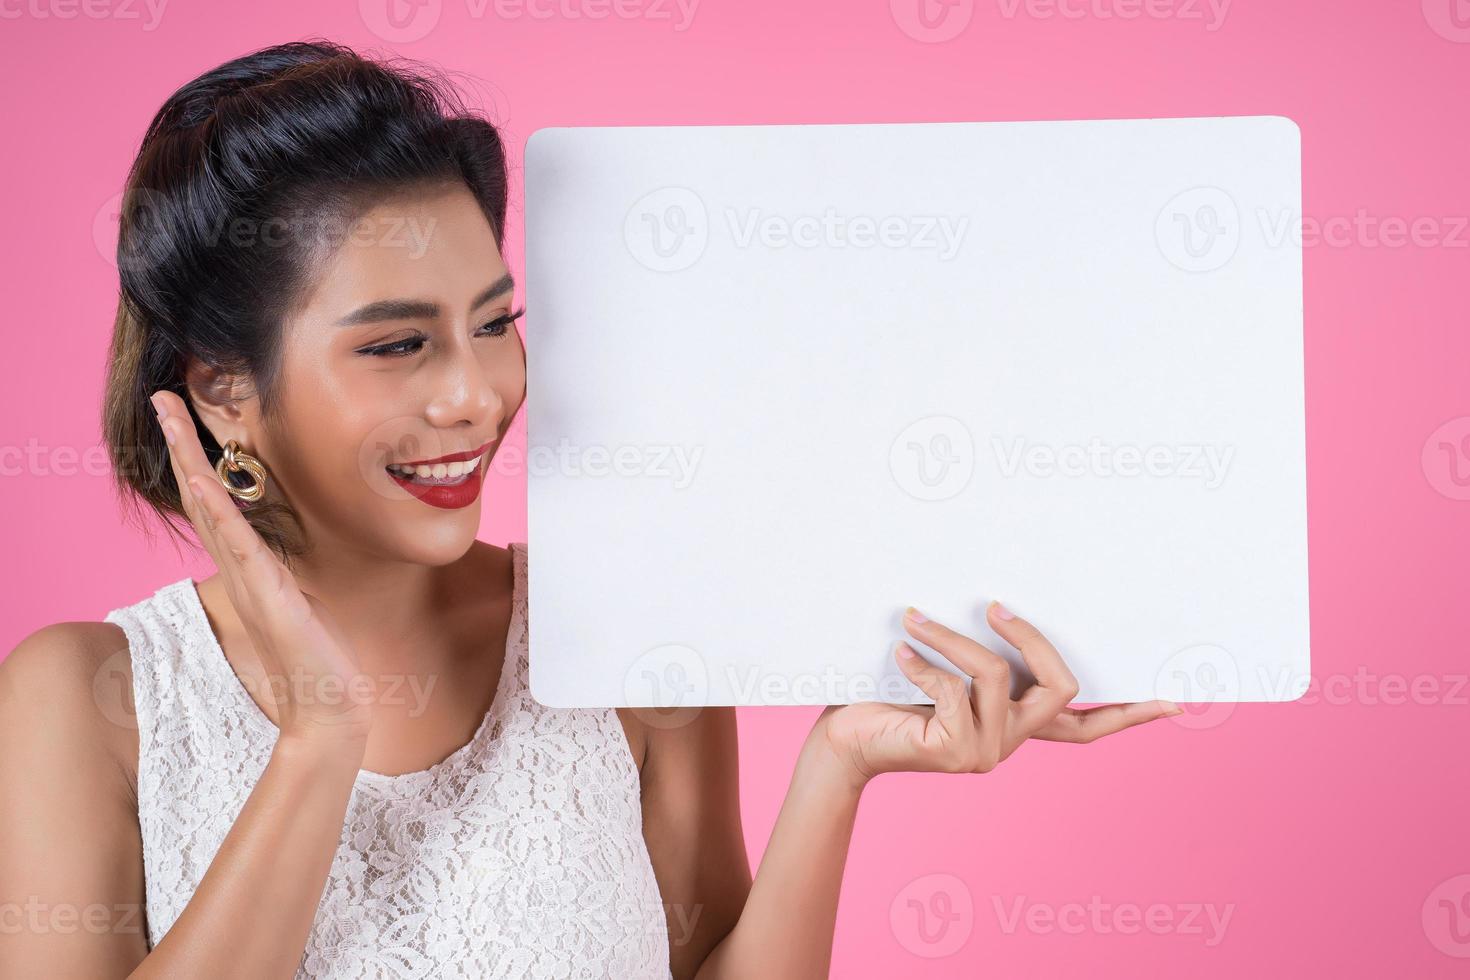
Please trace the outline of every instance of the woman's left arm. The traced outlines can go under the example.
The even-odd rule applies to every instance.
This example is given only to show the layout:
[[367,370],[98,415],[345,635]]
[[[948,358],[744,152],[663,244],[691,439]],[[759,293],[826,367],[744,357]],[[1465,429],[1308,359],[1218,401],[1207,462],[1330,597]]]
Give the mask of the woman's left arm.
[[740,817],[736,710],[730,706],[674,709],[618,709],[641,772],[643,832],[665,909],[672,975],[679,980],[693,978],[712,950],[730,933],[739,919],[752,883]]
[[[803,745],[787,794],[754,881],[750,882],[738,815],[733,708],[704,709],[685,727],[654,732],[649,739],[645,785],[645,827],[666,901],[670,903],[672,969],[678,980],[760,976],[765,980],[819,980],[828,976],[838,895],[859,800],[866,783],[880,773],[895,771],[989,772],[1029,738],[1084,743],[1141,723],[1180,713],[1178,706],[1160,701],[1069,709],[1079,685],[1056,649],[1030,624],[992,603],[986,617],[996,633],[1017,649],[1037,682],[1012,701],[1008,661],[976,641],[911,611],[903,620],[907,632],[961,669],[970,681],[928,663],[904,643],[894,653],[903,673],[936,703],[932,706],[865,702],[824,709]],[[679,909],[704,909],[697,941],[678,947],[673,930]],[[690,820],[675,839],[657,844],[660,828]],[[679,818],[668,809],[673,795],[692,810]]]

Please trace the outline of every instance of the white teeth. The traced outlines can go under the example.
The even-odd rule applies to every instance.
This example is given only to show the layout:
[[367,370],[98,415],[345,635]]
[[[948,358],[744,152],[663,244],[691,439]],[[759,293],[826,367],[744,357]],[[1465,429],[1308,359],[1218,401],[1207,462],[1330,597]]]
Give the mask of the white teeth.
[[402,464],[388,464],[387,468],[396,475],[420,482],[430,481],[454,483],[476,471],[481,458],[477,456],[473,459],[448,463],[423,464],[415,466],[406,466]]

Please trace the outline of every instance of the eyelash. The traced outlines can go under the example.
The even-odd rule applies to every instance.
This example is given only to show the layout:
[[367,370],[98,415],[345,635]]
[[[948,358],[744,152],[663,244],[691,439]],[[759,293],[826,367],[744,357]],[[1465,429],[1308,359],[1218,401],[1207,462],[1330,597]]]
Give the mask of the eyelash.
[[[359,349],[358,353],[370,356],[391,357],[409,356],[421,349],[426,339],[423,335],[415,335],[398,341]],[[492,327],[501,327],[497,332],[478,335],[487,336],[502,336],[511,329],[511,324],[525,314],[525,307],[515,312],[503,315],[491,321],[481,328]],[[407,345],[415,345],[410,350]]]

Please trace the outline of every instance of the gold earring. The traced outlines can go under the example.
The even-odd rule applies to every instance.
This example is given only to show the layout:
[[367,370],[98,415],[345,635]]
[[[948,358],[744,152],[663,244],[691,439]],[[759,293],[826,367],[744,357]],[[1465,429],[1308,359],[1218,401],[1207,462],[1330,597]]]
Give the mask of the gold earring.
[[[258,501],[264,496],[267,474],[265,469],[258,459],[242,451],[237,441],[231,439],[224,445],[222,458],[215,465],[216,472],[225,489],[235,498],[245,503],[252,503]],[[242,471],[248,473],[252,479],[251,485],[243,488],[234,484],[227,474]]]

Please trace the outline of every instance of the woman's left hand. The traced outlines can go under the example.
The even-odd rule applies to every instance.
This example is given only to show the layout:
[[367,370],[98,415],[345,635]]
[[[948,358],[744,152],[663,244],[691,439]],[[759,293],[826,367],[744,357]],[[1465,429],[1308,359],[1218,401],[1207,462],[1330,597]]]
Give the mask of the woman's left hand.
[[894,655],[906,677],[936,702],[933,706],[867,702],[829,706],[820,716],[807,742],[824,744],[856,788],[883,771],[990,772],[1029,738],[1083,744],[1132,726],[1181,713],[1182,709],[1167,700],[1108,705],[1082,710],[1067,707],[1078,692],[1078,683],[1056,649],[1035,627],[993,602],[986,612],[990,628],[1018,650],[1037,682],[1014,701],[1010,696],[1011,671],[1007,660],[973,639],[926,618],[910,607],[903,622],[911,637],[938,651],[971,678],[968,692],[965,678],[931,665],[905,643],[898,644]]

